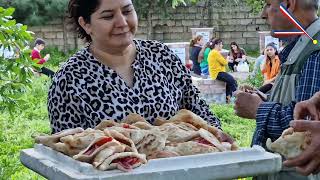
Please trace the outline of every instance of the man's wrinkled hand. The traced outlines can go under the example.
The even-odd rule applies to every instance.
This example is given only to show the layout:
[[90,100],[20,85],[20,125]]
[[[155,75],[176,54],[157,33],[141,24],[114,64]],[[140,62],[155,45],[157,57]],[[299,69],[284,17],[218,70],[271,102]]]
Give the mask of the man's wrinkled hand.
[[253,93],[242,92],[238,92],[236,95],[235,106],[234,105],[235,114],[239,116],[240,117],[251,119],[255,119],[256,117],[257,110],[261,103],[263,102],[261,98],[257,94]]
[[294,158],[288,160],[284,162],[284,165],[290,167],[296,167],[296,170],[300,173],[304,175],[317,174],[320,172],[320,121],[297,120],[296,120],[290,123],[291,127],[293,127],[294,131],[300,132],[309,131],[311,134],[311,142],[309,146],[298,156]]
[[313,120],[320,120],[320,91],[313,96],[313,97],[308,100],[300,102],[295,105],[294,114],[294,119],[298,120],[299,119],[304,119],[307,117],[311,118]]

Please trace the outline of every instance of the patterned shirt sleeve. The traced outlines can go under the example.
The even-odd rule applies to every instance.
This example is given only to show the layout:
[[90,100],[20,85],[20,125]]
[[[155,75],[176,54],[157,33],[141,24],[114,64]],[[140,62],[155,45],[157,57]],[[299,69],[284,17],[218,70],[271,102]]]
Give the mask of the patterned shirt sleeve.
[[[273,140],[277,139],[285,129],[289,127],[289,123],[293,118],[293,113],[295,102],[293,102],[287,106],[284,106],[279,103],[270,102],[262,103],[258,109],[256,117],[256,123],[257,125],[252,144],[260,145],[264,144],[267,138],[271,138]],[[309,57],[304,66],[298,84],[296,92],[296,96],[297,102],[303,101],[308,99],[312,97],[316,92],[320,91],[320,52],[315,52]]]
[[183,95],[180,105],[180,109],[187,109],[193,112],[201,117],[209,123],[209,124],[221,129],[221,125],[220,121],[209,109],[209,107],[206,102],[202,99],[199,97],[200,92],[192,83],[190,72],[181,62],[181,61],[171,50],[171,60],[172,58],[171,65],[171,69],[173,73],[173,81],[175,82],[176,86],[180,87],[181,91],[182,91]]
[[72,76],[68,74],[64,73],[63,68],[54,78],[48,94],[48,110],[51,128],[52,130],[52,134],[59,132],[66,129],[80,127],[86,129],[84,122],[86,122],[86,117],[82,115],[83,109],[81,106],[81,102],[75,95],[75,89],[72,87],[71,82]]

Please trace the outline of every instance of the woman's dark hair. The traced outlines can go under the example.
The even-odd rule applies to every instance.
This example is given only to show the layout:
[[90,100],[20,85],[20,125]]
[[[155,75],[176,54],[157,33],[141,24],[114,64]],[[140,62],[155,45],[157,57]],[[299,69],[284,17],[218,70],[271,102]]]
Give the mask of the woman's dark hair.
[[[268,47],[272,47],[275,51],[275,55],[279,55],[276,45],[274,43],[270,43],[266,45],[266,49]],[[267,54],[267,59],[271,60],[269,56]]]
[[242,51],[241,50],[239,46],[236,42],[231,42],[230,45],[230,49],[232,54],[235,54],[234,49],[233,51],[232,45],[235,45],[236,46],[238,51]]
[[79,38],[83,39],[87,42],[91,42],[91,37],[86,32],[80,25],[78,21],[79,17],[83,17],[83,18],[86,23],[90,23],[90,18],[93,13],[97,10],[100,5],[100,0],[71,0],[69,1],[68,10],[68,24],[72,25],[72,29],[77,33]]
[[223,42],[222,41],[220,38],[217,38],[213,40],[212,43],[213,49],[215,46],[216,45],[217,45]]
[[213,40],[214,42],[215,38],[212,38],[206,43],[205,48],[208,48],[213,49],[214,47]]

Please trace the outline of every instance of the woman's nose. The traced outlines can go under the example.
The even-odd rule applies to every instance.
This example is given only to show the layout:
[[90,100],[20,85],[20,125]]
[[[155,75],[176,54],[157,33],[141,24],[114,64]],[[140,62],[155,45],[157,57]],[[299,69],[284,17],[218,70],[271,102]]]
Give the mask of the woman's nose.
[[121,13],[118,15],[117,16],[115,22],[116,27],[120,27],[127,26],[127,18]]

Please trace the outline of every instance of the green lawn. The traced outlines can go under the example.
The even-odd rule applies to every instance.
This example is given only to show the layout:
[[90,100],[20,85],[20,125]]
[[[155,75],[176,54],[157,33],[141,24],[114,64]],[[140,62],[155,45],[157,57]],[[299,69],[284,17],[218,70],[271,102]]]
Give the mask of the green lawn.
[[[0,110],[0,167],[0,179],[15,179],[19,180],[38,179],[45,179],[24,167],[19,160],[19,154],[20,150],[32,147],[34,142],[31,136],[40,133],[50,133],[46,104],[47,98],[47,91],[51,81],[46,76],[35,77],[32,86],[33,88],[26,92],[23,98],[25,102],[23,106],[17,107],[17,111],[11,114],[3,110]],[[223,129],[236,139],[240,146],[247,147],[250,145],[251,139],[255,125],[254,121],[240,118],[234,115],[232,105],[212,105],[211,108],[222,121]]]

